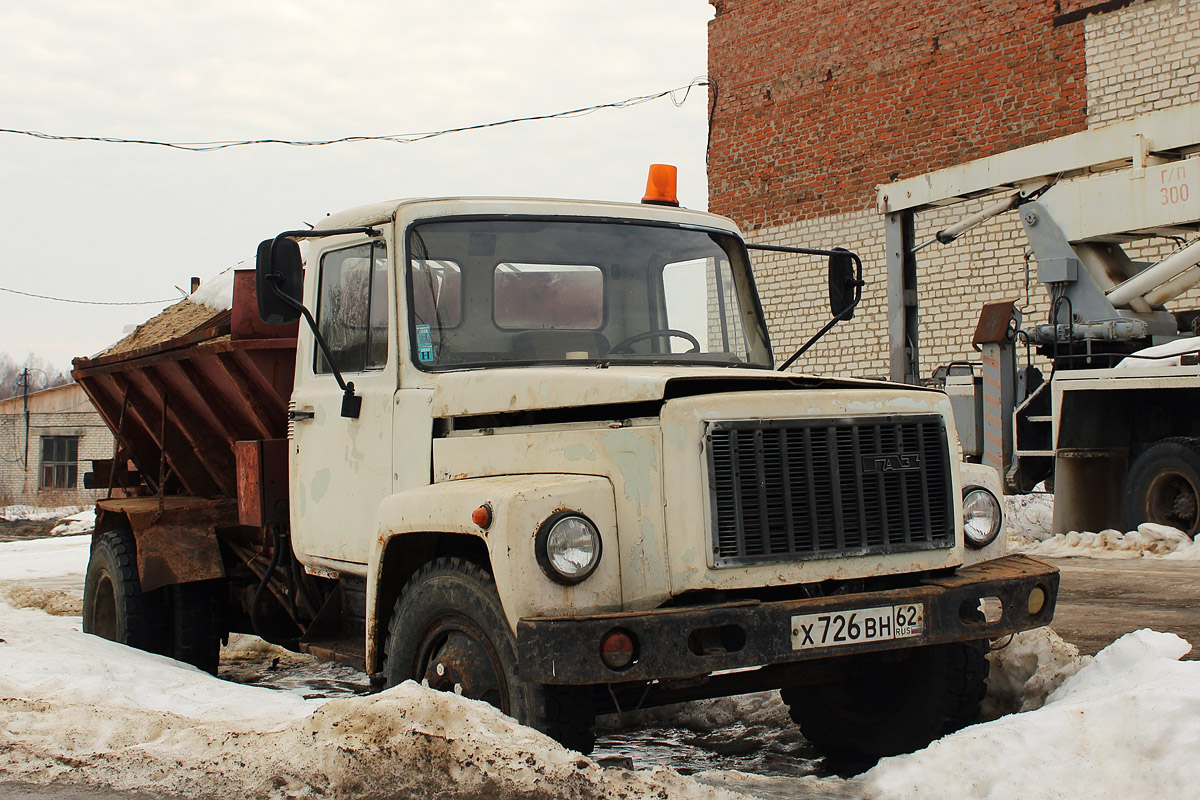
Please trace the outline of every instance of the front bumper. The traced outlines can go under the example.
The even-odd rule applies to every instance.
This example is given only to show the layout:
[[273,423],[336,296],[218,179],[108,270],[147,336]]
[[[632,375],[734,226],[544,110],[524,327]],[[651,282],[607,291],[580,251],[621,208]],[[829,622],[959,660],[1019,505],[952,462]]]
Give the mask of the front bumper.
[[[925,579],[917,587],[778,602],[743,601],[721,604],[575,617],[522,618],[517,625],[517,640],[521,677],[541,683],[579,685],[690,678],[722,670],[781,664],[858,653],[900,649],[951,642],[991,639],[1048,624],[1052,620],[1059,582],[1058,569],[1027,556],[1015,555],[959,569],[953,575]],[[925,604],[924,632],[916,637],[844,644],[800,651],[792,648],[792,617],[914,603]],[[639,644],[636,662],[616,672],[600,661],[600,639],[616,627],[631,633]],[[1002,608],[991,622],[979,618],[979,600],[997,598]],[[1029,612],[1029,595],[1039,586],[1045,594],[1045,604],[1036,615]],[[715,640],[735,643],[724,651],[697,645]]]

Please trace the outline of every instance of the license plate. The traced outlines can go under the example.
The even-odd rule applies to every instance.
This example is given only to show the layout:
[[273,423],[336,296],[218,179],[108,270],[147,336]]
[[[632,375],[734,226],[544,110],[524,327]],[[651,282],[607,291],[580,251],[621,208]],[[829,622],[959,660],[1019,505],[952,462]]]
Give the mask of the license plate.
[[924,608],[922,603],[909,604],[794,616],[791,620],[791,641],[794,650],[802,650],[887,640],[920,637],[924,632]]

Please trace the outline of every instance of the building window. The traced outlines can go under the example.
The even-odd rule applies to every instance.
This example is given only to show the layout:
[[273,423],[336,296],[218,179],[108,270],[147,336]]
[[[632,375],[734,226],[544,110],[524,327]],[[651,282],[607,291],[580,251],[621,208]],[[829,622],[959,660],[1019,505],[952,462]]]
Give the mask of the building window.
[[45,436],[41,438],[42,446],[40,489],[72,489],[76,487],[78,463],[78,437],[68,436]]

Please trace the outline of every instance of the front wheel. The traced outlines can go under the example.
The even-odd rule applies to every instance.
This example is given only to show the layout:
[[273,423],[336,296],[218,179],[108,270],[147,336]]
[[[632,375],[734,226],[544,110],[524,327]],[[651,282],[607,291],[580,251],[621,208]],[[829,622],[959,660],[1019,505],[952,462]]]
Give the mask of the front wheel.
[[594,737],[591,728],[594,715],[586,690],[569,687],[552,687],[522,680],[518,675],[516,642],[503,611],[492,576],[476,564],[458,558],[439,558],[422,567],[405,587],[393,610],[385,650],[385,675],[391,687],[409,679],[426,683],[429,687],[488,702],[514,719],[543,731],[566,746],[586,754],[593,749]]
[[1153,443],[1135,459],[1129,471],[1124,507],[1126,530],[1134,530],[1141,522],[1152,522],[1176,528],[1194,538],[1200,528],[1200,440],[1186,437],[1172,437]]
[[883,757],[912,752],[977,720],[985,693],[989,664],[986,658],[986,643],[971,642],[920,647],[904,651],[848,657],[841,678],[835,682],[781,690],[781,695],[805,738],[831,760],[863,768]]

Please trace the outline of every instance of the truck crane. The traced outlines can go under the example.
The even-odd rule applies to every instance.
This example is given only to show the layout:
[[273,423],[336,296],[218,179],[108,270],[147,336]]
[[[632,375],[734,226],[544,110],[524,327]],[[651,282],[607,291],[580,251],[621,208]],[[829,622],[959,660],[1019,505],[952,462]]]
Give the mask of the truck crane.
[[[1049,298],[1049,317],[1040,323],[1025,319],[1016,300],[985,303],[971,341],[981,361],[948,365],[938,372],[953,403],[965,459],[995,466],[1003,475],[1006,493],[1026,493],[1043,480],[1052,482],[1055,494],[1054,530],[1132,529],[1145,520],[1170,525],[1194,536],[1200,526],[1200,382],[1198,310],[1167,307],[1200,281],[1200,103],[1154,112],[1101,128],[1091,129],[877,187],[877,210],[885,217],[889,295],[890,372],[893,380],[915,384],[919,378],[917,256],[927,245],[949,244],[977,225],[1005,213],[1017,213],[1028,241],[1026,276],[1030,257]],[[993,202],[921,243],[915,240],[915,215],[980,198]],[[1125,248],[1165,236],[1179,245],[1157,263],[1134,260]],[[1033,351],[1049,362],[1048,374],[1033,362]]]

